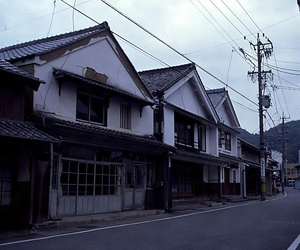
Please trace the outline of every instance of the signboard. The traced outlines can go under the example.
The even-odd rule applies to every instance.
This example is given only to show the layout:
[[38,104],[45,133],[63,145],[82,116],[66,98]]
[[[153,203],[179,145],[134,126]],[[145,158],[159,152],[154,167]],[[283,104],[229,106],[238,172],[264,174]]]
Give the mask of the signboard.
[[261,177],[265,177],[265,159],[263,158],[261,158],[261,164],[260,162],[261,172]]

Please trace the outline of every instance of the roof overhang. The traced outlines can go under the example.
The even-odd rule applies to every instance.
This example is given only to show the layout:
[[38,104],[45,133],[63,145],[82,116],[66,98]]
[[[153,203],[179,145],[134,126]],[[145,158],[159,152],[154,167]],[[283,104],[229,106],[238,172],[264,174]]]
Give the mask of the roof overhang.
[[0,60],[0,70],[1,82],[3,83],[8,82],[6,83],[11,84],[12,81],[15,84],[26,86],[36,91],[37,91],[40,85],[40,84],[44,84],[45,82],[35,77],[27,72],[16,66],[4,60]]
[[59,143],[59,140],[52,136],[51,136],[44,132],[34,127],[33,124],[27,122],[17,121],[8,120],[4,119],[0,119],[0,137],[13,138],[18,139],[22,139],[34,141],[39,141],[55,143]]
[[147,100],[135,95],[120,89],[118,89],[110,85],[81,76],[70,72],[59,69],[53,69],[53,74],[56,79],[61,83],[65,81],[66,80],[71,80],[75,83],[83,84],[92,87],[107,91],[109,94],[113,95],[117,95],[124,96],[131,99],[135,100],[139,102],[144,106],[150,105],[150,106],[154,105],[154,102]]
[[159,141],[153,136],[149,135],[145,135],[130,133],[131,132],[120,131],[104,127],[86,123],[63,120],[54,117],[48,116],[44,116],[46,126],[49,130],[49,133],[54,136],[59,136],[63,142],[68,143],[86,145],[96,147],[103,147],[112,149],[117,150],[128,150],[136,152],[150,152],[157,155],[166,154],[170,152],[174,152],[175,148]]
[[176,160],[194,163],[201,164],[203,164],[211,166],[221,166],[222,164],[226,164],[227,162],[216,156],[211,155],[203,153],[196,153],[177,149],[175,154],[171,156],[171,159]]

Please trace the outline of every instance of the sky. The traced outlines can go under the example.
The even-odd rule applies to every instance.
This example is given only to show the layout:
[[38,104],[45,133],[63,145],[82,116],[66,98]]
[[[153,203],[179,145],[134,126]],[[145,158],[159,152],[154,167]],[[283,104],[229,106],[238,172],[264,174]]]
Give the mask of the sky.
[[[194,62],[197,66],[197,70],[206,89],[227,88],[241,127],[252,133],[259,133],[258,96],[258,84],[256,79],[251,79],[248,72],[257,71],[257,51],[255,46],[259,36],[260,42],[267,48],[272,42],[273,52],[269,58],[263,57],[262,70],[267,71],[271,70],[272,74],[268,76],[263,94],[270,96],[271,105],[264,113],[264,131],[281,123],[284,116],[286,122],[300,119],[300,12],[296,0],[146,0],[106,0],[45,0],[41,1],[33,0],[0,0],[0,48],[90,27],[107,20],[118,41],[137,71],[173,66]],[[74,10],[66,4],[76,7],[81,13]]]

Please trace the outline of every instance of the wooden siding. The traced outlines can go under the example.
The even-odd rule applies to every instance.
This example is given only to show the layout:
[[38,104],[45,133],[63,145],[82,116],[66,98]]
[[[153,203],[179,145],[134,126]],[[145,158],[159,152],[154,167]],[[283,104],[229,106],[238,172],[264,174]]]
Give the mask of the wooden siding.
[[23,120],[24,118],[24,114],[25,94],[25,89],[15,88],[10,88],[6,87],[4,88],[0,88],[0,118],[2,118],[14,120]]

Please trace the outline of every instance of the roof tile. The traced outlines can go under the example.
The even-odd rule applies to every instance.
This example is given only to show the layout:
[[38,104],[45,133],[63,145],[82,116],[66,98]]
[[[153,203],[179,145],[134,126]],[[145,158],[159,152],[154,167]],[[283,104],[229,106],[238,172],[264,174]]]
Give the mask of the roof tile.
[[59,142],[59,140],[37,129],[30,123],[19,121],[15,121],[3,119],[0,119],[0,136],[6,137],[10,137],[24,139],[39,141],[58,142]]
[[38,83],[43,83],[45,82],[35,77],[27,72],[12,64],[4,60],[1,60],[0,58],[0,72],[3,71],[13,74],[15,74],[34,81]]
[[190,63],[191,64],[188,64],[177,66],[157,69],[139,72],[140,77],[144,83],[148,88],[152,94],[159,90],[160,91],[164,91],[168,89],[185,76],[193,70],[195,69],[195,68],[194,64]]
[[23,43],[7,47],[0,49],[0,59],[9,60],[7,61],[19,59],[30,56],[42,54],[59,48],[68,44],[74,43],[74,42],[85,38],[93,34],[104,31],[110,28],[107,23],[108,22],[104,22],[96,26],[74,32],[71,32],[55,36]]

